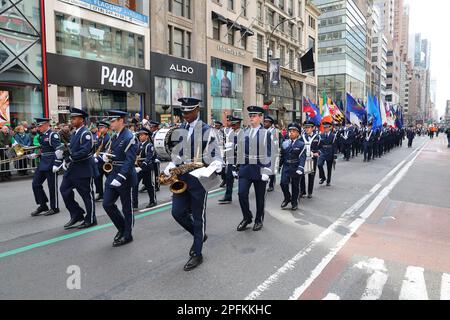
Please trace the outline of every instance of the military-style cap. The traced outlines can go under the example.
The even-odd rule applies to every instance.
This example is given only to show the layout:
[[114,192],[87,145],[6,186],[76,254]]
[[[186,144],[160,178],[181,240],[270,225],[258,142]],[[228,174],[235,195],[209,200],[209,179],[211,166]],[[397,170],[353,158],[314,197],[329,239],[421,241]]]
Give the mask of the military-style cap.
[[38,127],[44,124],[49,123],[51,123],[49,122],[53,119],[47,118],[35,118],[36,123],[36,127],[37,125]]
[[152,135],[151,131],[146,128],[142,127],[143,128],[139,129],[137,133],[139,134],[143,134]]
[[243,119],[241,118],[236,117],[232,116],[230,116],[229,120],[231,123],[232,124],[237,124],[243,121]]
[[81,109],[75,108],[71,108],[70,111],[70,117],[77,117],[77,116],[81,117],[85,119],[85,118],[89,117],[88,113]]
[[324,122],[323,125],[326,129],[327,128],[334,126],[333,125],[332,123],[327,121],[328,122]]
[[149,124],[151,127],[156,126],[154,127],[160,126],[160,123],[155,121],[150,121]]
[[104,121],[100,121],[97,126],[99,127],[97,128],[106,127],[104,128],[109,128],[110,124],[108,122]]
[[252,114],[262,114],[264,113],[264,109],[262,107],[256,106],[250,106],[247,108],[249,115]]
[[120,118],[127,118],[125,117],[129,114],[127,112],[119,110],[108,110],[107,112],[110,117],[110,121],[114,121]]
[[272,117],[268,116],[265,116],[264,121],[268,121],[272,123],[273,125],[275,122],[275,121]]
[[200,102],[202,102],[202,100],[196,98],[186,97],[184,98],[177,99],[179,100],[177,101],[181,103],[181,104],[180,108],[182,112],[189,112],[194,110],[198,107],[200,106]]
[[214,121],[214,125],[218,125],[223,126],[223,123],[219,121]]
[[288,130],[298,130],[296,131],[301,132],[301,128],[299,124],[297,123],[291,123],[290,125],[289,123]]
[[315,123],[309,120],[308,120],[304,122],[303,126],[306,127],[314,127],[316,126]]

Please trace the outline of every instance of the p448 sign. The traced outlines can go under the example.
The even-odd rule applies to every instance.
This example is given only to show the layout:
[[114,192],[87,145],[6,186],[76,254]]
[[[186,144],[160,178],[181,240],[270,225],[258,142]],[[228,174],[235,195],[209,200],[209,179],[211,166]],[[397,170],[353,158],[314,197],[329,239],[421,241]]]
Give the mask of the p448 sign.
[[132,70],[120,69],[115,67],[111,69],[110,67],[106,66],[102,66],[101,75],[101,84],[104,85],[107,81],[115,87],[119,86],[129,88],[131,89],[133,86],[133,82],[134,74]]

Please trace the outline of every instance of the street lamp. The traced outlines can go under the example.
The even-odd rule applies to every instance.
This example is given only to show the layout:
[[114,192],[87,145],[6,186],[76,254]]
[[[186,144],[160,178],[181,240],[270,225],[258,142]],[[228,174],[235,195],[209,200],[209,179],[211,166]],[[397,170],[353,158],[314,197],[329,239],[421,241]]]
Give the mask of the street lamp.
[[266,71],[266,80],[265,95],[265,99],[264,104],[269,106],[272,102],[270,99],[270,82],[269,84],[270,78],[269,74],[270,72],[270,60],[272,56],[273,53],[270,47],[270,41],[272,36],[279,26],[288,21],[295,19],[295,15],[294,17],[287,19],[285,18],[281,21],[274,27],[267,40],[267,53],[266,58],[267,56]]

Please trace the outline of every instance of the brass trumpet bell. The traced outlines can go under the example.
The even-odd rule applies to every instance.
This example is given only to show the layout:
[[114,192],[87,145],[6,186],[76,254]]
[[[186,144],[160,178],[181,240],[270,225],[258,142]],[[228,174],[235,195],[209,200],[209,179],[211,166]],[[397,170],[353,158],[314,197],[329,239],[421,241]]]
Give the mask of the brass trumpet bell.
[[103,171],[108,174],[112,172],[113,170],[113,165],[110,163],[105,163],[103,166]]

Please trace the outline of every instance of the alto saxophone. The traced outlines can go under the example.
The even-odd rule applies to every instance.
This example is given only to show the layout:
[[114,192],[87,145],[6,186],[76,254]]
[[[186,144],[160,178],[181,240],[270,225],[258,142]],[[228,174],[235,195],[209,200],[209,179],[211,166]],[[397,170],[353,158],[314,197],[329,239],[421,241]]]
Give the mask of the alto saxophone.
[[170,191],[175,194],[180,194],[184,193],[187,189],[187,185],[185,181],[178,180],[178,176],[188,173],[205,166],[202,162],[194,162],[190,163],[184,164],[170,170],[170,176],[166,177],[164,173],[161,174],[159,178],[160,184],[165,185],[170,185]]

